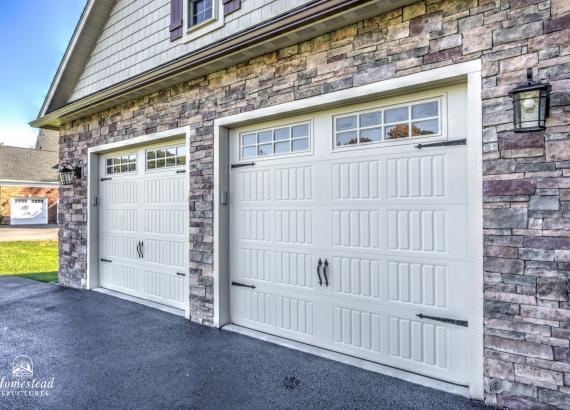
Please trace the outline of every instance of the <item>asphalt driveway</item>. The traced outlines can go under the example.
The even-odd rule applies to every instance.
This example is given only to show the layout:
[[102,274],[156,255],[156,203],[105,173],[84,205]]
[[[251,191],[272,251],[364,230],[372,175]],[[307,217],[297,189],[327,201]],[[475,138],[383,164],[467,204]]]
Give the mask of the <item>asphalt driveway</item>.
[[58,240],[58,229],[57,225],[43,225],[17,226],[12,226],[0,225],[0,242],[15,241],[25,241],[48,240]]
[[42,397],[8,396],[6,391],[15,391],[0,386],[0,408],[22,408],[99,409],[116,408],[159,409],[163,408],[228,409],[482,409],[483,404],[458,396],[434,390],[229,332],[212,329],[191,323],[180,317],[99,293],[66,289],[53,285],[11,277],[1,277],[0,282],[0,379],[13,379],[14,358],[19,355],[29,356],[33,362],[33,378],[49,383],[39,390],[48,393]]

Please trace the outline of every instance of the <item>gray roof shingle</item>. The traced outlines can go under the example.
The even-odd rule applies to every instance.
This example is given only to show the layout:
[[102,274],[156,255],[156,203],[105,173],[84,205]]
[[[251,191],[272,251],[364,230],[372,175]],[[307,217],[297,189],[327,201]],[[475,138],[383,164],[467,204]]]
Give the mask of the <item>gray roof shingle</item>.
[[45,182],[58,182],[58,171],[51,168],[58,163],[59,157],[58,152],[53,151],[29,149],[14,147],[0,145],[0,181],[22,181]]

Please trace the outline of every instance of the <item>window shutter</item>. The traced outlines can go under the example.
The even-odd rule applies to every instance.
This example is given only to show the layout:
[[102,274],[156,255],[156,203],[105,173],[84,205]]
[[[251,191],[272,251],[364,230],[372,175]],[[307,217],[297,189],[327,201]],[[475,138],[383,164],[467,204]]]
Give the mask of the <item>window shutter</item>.
[[171,0],[171,15],[170,34],[170,38],[172,42],[182,37],[183,31],[183,0]]
[[241,0],[223,0],[224,11],[224,15],[227,15],[232,13],[240,9],[241,5]]

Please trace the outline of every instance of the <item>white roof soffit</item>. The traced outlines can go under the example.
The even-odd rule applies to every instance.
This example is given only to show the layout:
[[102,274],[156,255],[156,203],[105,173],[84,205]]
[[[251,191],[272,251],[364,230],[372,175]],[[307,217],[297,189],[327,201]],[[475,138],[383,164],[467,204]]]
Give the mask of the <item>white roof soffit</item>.
[[[107,17],[102,15],[103,10],[109,13],[109,3],[113,4],[115,0],[89,0],[88,4],[52,85],[39,117],[30,123],[33,127],[58,129],[64,123],[96,113],[116,105],[135,99],[183,82],[194,79],[278,49],[312,38],[353,23],[415,2],[417,0],[316,0],[265,23],[253,27],[176,59],[172,61],[75,101],[67,103],[66,97],[69,98]],[[96,17],[92,20],[88,19],[92,12]],[[90,32],[82,36],[84,29]],[[97,19],[100,26],[94,27]],[[101,3],[106,3],[97,7]]]

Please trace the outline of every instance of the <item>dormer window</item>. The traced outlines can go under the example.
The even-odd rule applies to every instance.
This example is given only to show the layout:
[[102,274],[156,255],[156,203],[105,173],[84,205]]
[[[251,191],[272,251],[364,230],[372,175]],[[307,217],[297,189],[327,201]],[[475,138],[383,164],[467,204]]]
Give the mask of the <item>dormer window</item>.
[[171,41],[176,41],[181,38],[186,42],[191,41],[221,28],[224,26],[225,17],[241,9],[241,0],[170,0],[171,4],[171,23],[169,28]]
[[189,8],[188,6],[189,16],[188,20],[189,22],[189,28],[191,28],[206,22],[214,18],[214,0],[189,0]]

